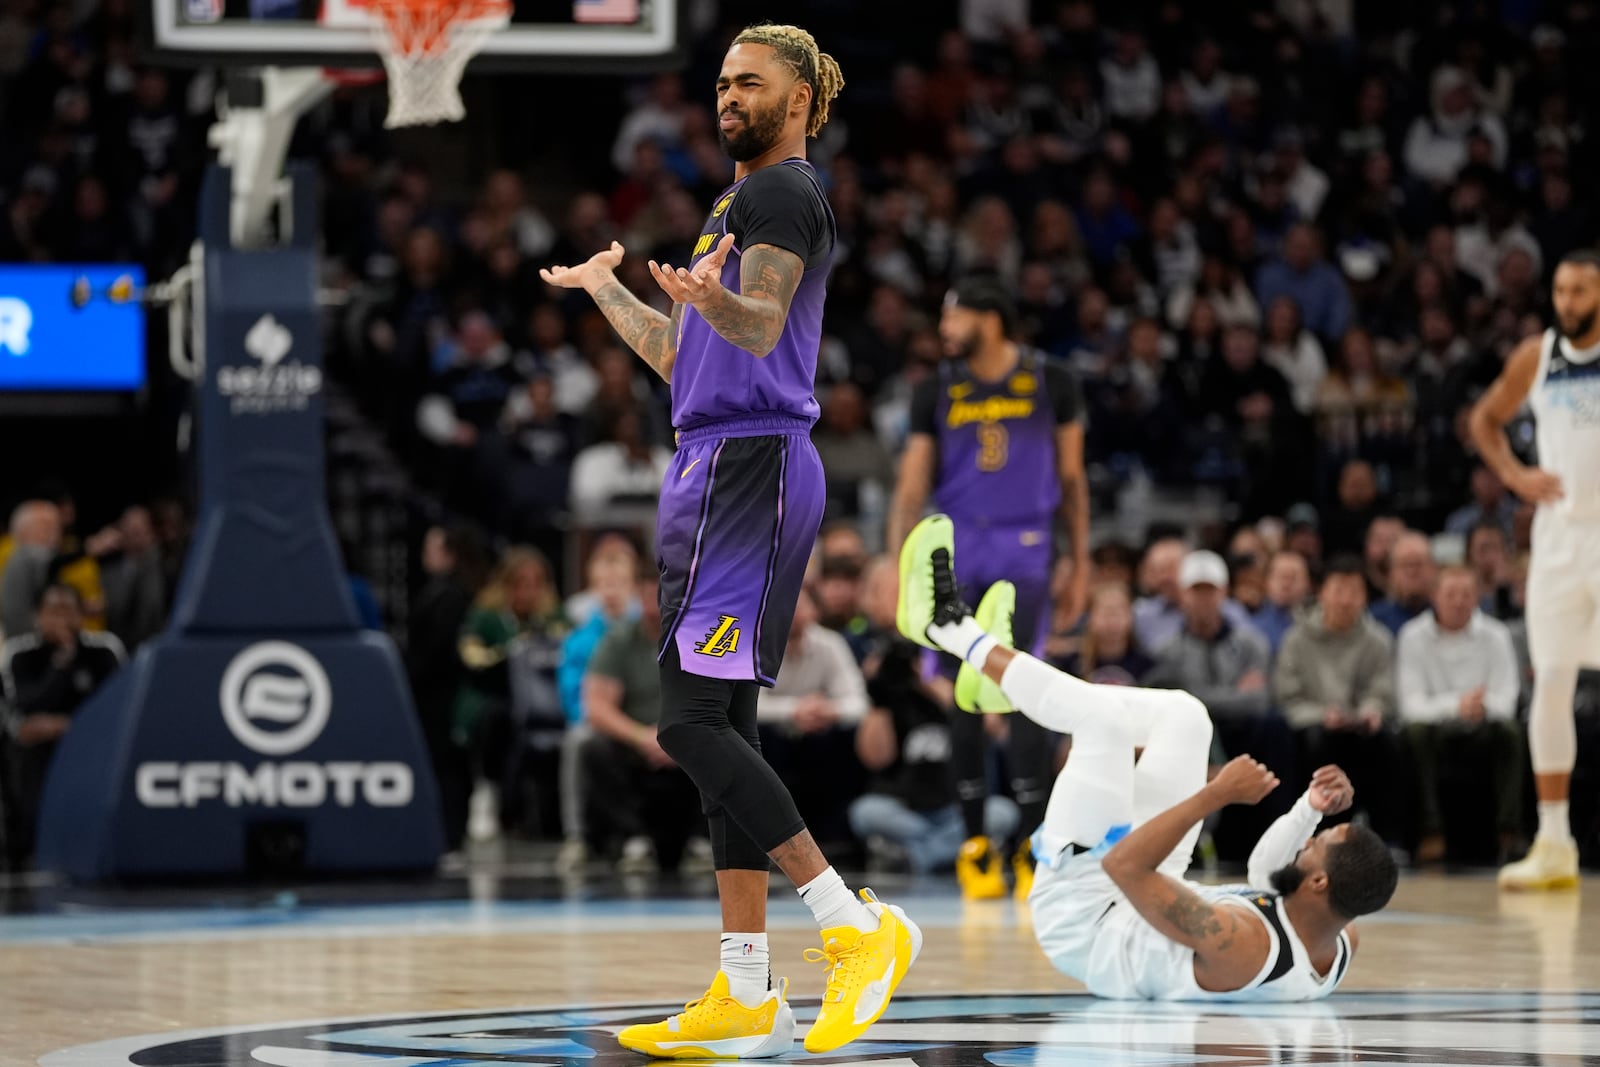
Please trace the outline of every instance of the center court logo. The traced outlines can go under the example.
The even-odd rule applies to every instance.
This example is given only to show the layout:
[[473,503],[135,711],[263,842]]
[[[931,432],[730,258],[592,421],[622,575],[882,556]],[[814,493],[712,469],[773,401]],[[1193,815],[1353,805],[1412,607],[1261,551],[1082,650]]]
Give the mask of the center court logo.
[[[1187,1067],[1198,1062],[1250,1067],[1289,1063],[1533,1064],[1589,1061],[1600,1034],[1600,996],[1592,992],[1341,992],[1332,1003],[1241,1005],[1101,1001],[1081,994],[998,996],[897,997],[867,1037],[828,1055],[803,1057],[818,1064],[875,1064],[879,1067],[1046,1067],[1130,1063],[1146,1067]],[[397,1064],[531,1064],[543,1067],[636,1067],[644,1061],[616,1045],[615,1034],[631,1023],[655,1020],[682,1008],[681,1004],[504,1011],[378,1019],[356,1019],[130,1038],[56,1052],[40,1059],[41,1067],[261,1067],[393,1067]],[[797,1021],[808,1024],[816,1007],[797,1003]]]
[[[135,768],[135,792],[140,803],[147,808],[193,808],[218,802],[229,807],[314,808],[329,804],[347,808],[362,804],[374,807],[402,807],[413,801],[415,775],[406,763],[350,760],[276,762],[268,759],[249,767],[235,759],[182,762],[149,761]],[[249,645],[234,656],[223,672],[217,693],[221,717],[233,739],[257,756],[279,757],[297,754],[317,743],[330,721],[333,708],[332,686],[325,668],[306,649],[288,642],[270,641]]]

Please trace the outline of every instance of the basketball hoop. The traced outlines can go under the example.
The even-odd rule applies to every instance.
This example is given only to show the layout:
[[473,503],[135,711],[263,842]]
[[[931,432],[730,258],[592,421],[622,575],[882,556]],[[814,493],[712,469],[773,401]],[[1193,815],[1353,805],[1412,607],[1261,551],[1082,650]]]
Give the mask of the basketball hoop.
[[363,5],[374,18],[375,47],[382,57],[390,83],[390,104],[385,126],[391,128],[460,120],[466,114],[458,90],[466,66],[491,34],[507,25],[511,14],[511,0],[367,0]]

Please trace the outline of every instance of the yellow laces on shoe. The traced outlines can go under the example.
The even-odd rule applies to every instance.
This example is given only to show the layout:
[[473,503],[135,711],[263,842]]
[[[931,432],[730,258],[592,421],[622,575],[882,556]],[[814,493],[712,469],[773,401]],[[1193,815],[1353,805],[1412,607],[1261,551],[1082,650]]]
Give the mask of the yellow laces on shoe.
[[[760,1010],[766,999],[754,1006],[747,1005],[734,996],[713,997],[709,989],[701,997],[684,1005],[684,1011],[679,1015],[680,1020],[686,1021],[690,1015],[700,1009],[709,1012],[719,1008],[726,1008],[730,1005],[747,1010]],[[788,977],[778,978],[776,987],[780,1000],[786,1000],[789,983]]]
[[708,989],[699,1000],[692,1000],[683,1007],[683,1016],[693,1013],[694,1009],[699,1008],[703,1005],[710,1009],[727,1001],[733,1000],[733,997],[712,997]]
[[859,937],[848,945],[832,938],[820,949],[812,948],[805,950],[803,957],[806,962],[817,963],[827,962],[829,967],[824,1003],[834,1003],[843,999],[844,990],[854,984],[853,980],[868,963],[870,953],[865,950],[865,938]]
[[731,996],[723,997],[713,997],[709,991],[701,997],[685,1004],[684,1010],[679,1016],[681,1024],[688,1022],[691,1015],[698,1010],[712,1011],[736,999]]

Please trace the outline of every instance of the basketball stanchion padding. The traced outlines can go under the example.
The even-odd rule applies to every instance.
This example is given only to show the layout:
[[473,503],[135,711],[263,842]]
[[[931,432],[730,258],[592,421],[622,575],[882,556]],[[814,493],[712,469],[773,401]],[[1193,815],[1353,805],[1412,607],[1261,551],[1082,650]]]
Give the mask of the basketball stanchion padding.
[[[194,535],[167,627],[81,707],[55,755],[42,800],[38,850],[40,868],[85,881],[143,878],[287,876],[432,871],[445,845],[431,765],[398,652],[386,634],[362,630],[326,504],[321,303],[317,292],[318,231],[304,224],[276,246],[241,248],[230,239],[232,180],[226,168],[211,167],[202,185],[195,334],[194,408],[199,507]],[[299,163],[284,178],[292,218],[314,219],[318,192],[312,167]],[[156,299],[114,279],[105,299]]]

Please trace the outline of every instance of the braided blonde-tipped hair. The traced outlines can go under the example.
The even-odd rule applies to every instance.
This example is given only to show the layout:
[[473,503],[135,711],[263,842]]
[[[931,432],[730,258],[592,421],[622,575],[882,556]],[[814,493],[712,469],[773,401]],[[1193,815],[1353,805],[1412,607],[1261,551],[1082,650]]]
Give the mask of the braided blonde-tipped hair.
[[748,26],[735,37],[733,44],[756,44],[772,48],[776,58],[791,70],[797,78],[809,84],[814,91],[806,132],[809,137],[816,137],[829,119],[829,103],[839,94],[845,83],[838,64],[831,55],[820,51],[816,41],[808,31],[795,26],[765,23]]

